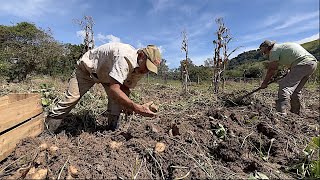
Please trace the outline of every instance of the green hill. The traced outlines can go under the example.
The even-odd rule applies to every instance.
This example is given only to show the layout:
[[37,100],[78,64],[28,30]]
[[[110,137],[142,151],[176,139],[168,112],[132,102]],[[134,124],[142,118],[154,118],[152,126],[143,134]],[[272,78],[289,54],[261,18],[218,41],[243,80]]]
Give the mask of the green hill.
[[320,39],[312,41],[305,43],[301,45],[313,55],[317,58],[318,61],[320,61]]

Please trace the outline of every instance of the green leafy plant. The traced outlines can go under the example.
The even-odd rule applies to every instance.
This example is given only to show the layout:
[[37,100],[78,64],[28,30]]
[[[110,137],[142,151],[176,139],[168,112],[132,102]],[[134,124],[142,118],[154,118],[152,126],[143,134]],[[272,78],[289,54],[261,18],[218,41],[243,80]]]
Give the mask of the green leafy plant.
[[[307,172],[308,170],[310,174],[310,177],[315,178],[320,178],[320,163],[319,159],[320,143],[320,136],[316,137],[313,137],[307,146],[304,150],[304,152],[308,160],[310,160],[310,163],[306,164],[307,168]],[[315,153],[317,159],[315,160],[312,159],[312,158]]]
[[222,124],[218,123],[215,130],[216,135],[221,139],[224,139],[225,138],[227,133],[226,128],[224,128],[224,126]]
[[320,136],[316,136],[318,137],[313,137],[309,143],[304,150],[304,157],[302,157],[301,161],[298,163],[289,168],[289,170],[295,170],[297,175],[298,175],[302,178],[316,178],[316,179],[320,178],[320,163],[319,159],[320,143]]
[[40,92],[42,96],[41,101],[43,107],[47,109],[48,108],[51,106],[54,101],[55,101],[56,97],[54,94],[54,87],[49,87],[49,85],[44,83],[40,85]]

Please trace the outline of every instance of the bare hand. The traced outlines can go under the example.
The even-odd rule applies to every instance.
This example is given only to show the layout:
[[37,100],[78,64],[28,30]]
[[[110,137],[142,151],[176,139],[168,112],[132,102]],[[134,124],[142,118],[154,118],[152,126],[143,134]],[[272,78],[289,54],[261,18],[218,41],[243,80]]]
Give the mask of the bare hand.
[[146,103],[142,105],[139,105],[138,110],[137,108],[136,113],[141,114],[143,116],[150,117],[154,117],[152,116],[158,115],[156,113],[152,112],[149,108],[151,104],[153,104],[152,100],[151,102]]

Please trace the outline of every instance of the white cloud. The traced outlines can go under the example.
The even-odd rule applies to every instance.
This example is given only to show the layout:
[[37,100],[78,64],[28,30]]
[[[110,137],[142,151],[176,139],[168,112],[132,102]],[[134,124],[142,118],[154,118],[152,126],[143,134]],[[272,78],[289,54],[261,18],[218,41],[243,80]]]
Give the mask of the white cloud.
[[292,18],[286,19],[285,18],[285,22],[281,25],[274,28],[276,30],[287,28],[298,23],[300,23],[301,26],[301,23],[300,22],[309,20],[319,18],[319,11],[316,11],[316,12],[301,14],[290,17]]
[[207,58],[213,58],[213,54],[212,53],[210,54],[206,54],[194,56],[190,56],[190,58],[194,64],[198,66],[203,65],[205,60],[207,60]]
[[100,33],[98,34],[97,35],[96,40],[102,42],[102,43],[113,42],[121,42],[120,38],[117,37],[113,35],[104,35]]
[[[218,26],[215,21],[217,19],[215,18],[224,17],[227,15],[223,14],[203,13],[199,18],[198,16],[198,21],[194,23],[191,24],[193,25],[189,25],[187,31],[190,31],[190,35],[189,36],[190,38],[202,35],[205,33],[207,33],[209,31],[215,31],[216,27]],[[228,24],[225,23],[227,27],[228,27]],[[199,28],[200,27],[202,28]]]
[[162,55],[165,51],[165,48],[162,46],[158,46],[160,52]]
[[266,39],[274,39],[274,41],[276,37],[282,36],[293,35],[311,30],[319,29],[319,11],[316,11],[308,13],[301,13],[289,16],[289,15],[284,13],[280,13],[268,16],[263,20],[261,24],[256,25],[254,32],[250,32],[246,35],[238,36],[242,43],[246,43],[250,42],[259,41]]
[[138,41],[137,48],[139,49],[145,47],[144,43],[143,45],[140,41]]
[[280,20],[281,22],[283,18],[284,17],[279,14],[275,14],[275,15],[268,16],[262,23],[263,24],[256,26],[259,28],[264,28],[268,27],[272,25],[274,25],[280,22]]
[[[82,40],[84,40],[86,35],[85,31],[83,30],[78,31],[76,32],[77,36],[78,37]],[[90,33],[89,35],[91,35]]]
[[319,39],[319,33],[318,33],[316,34],[315,34],[309,37],[296,41],[294,42],[301,44],[315,40]]
[[275,40],[276,37],[289,35],[296,34],[310,30],[318,29],[319,25],[319,20],[313,20],[308,22],[307,22],[294,28],[289,28],[274,30],[268,30],[270,29],[265,30],[255,33],[245,35],[241,37],[240,38],[242,43],[245,43],[252,42],[260,40],[269,39]]
[[85,37],[85,31],[83,30],[78,31],[76,32],[77,36],[78,37],[82,39],[82,41]]

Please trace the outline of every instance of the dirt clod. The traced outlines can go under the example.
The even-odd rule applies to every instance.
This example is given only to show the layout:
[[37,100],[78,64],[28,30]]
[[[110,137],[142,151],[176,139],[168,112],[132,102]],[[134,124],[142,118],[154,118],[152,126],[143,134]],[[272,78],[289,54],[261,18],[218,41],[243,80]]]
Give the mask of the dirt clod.
[[31,179],[35,179],[39,180],[44,179],[47,177],[48,170],[46,169],[39,169],[38,171],[33,174],[32,173]]
[[120,148],[123,144],[122,142],[111,141],[109,145],[111,149],[116,149]]
[[59,148],[56,146],[51,146],[49,149],[50,156],[51,155],[54,157],[58,155],[57,153],[58,153]]

